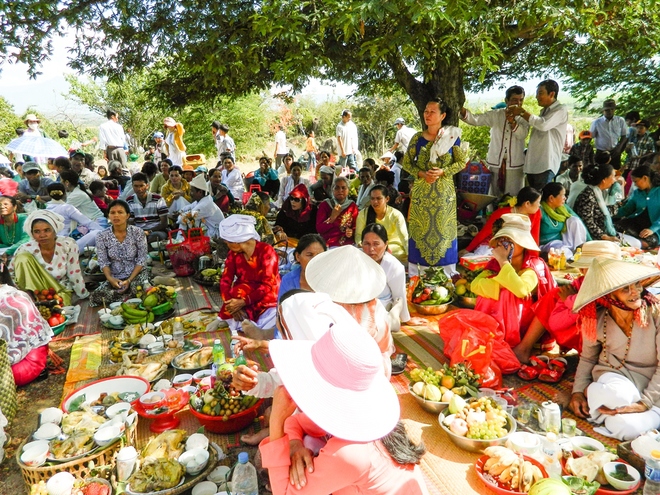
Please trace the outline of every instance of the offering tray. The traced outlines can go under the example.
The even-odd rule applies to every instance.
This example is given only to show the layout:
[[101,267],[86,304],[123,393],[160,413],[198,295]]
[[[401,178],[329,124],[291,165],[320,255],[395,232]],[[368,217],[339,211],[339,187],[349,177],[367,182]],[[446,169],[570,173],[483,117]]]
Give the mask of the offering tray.
[[180,423],[180,419],[175,415],[180,411],[188,404],[189,398],[189,393],[182,390],[169,389],[162,391],[166,394],[167,400],[167,405],[162,408],[157,409],[153,411],[146,410],[139,400],[132,406],[139,415],[144,418],[153,420],[149,428],[152,432],[159,433],[163,432],[167,430],[177,428]]

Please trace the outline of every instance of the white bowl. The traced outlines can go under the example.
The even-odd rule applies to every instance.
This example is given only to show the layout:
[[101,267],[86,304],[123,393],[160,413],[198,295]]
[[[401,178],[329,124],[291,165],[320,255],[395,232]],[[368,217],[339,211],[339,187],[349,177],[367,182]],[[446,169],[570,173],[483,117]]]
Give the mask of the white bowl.
[[596,440],[589,437],[583,436],[577,436],[571,438],[571,443],[575,452],[582,456],[588,455],[596,451],[604,451],[605,449],[604,445],[600,442]]
[[532,433],[520,431],[515,432],[510,434],[505,446],[517,453],[521,453],[527,455],[532,455],[539,451],[541,447],[541,437]]
[[210,377],[212,373],[212,370],[208,369],[204,369],[197,372],[193,374],[193,379],[194,383],[199,384],[203,378],[208,377]]
[[49,447],[49,441],[45,440],[38,440],[30,442],[29,442],[24,445],[23,444],[22,451],[26,451],[27,449],[35,447],[41,447],[46,446],[44,447]]
[[63,416],[63,412],[61,409],[54,407],[50,407],[43,410],[40,415],[40,424],[42,425],[46,423],[52,423],[58,425],[61,423]]
[[61,434],[61,429],[59,426],[52,423],[45,423],[37,429],[33,436],[36,440],[49,440],[53,439],[57,437]]
[[116,317],[110,314],[103,314],[99,316],[101,323],[109,323],[111,319],[115,318]]
[[62,409],[67,413],[71,403],[84,393],[85,395],[85,403],[91,403],[99,399],[101,393],[111,394],[116,393],[120,394],[127,393],[132,393],[137,395],[136,399],[148,391],[150,387],[149,382],[143,378],[130,376],[118,376],[100,379],[78,389],[67,396],[63,402]]
[[162,406],[166,403],[166,394],[160,391],[158,392],[150,392],[145,394],[140,397],[139,402],[143,406],[145,410],[152,410]]
[[[194,476],[200,473],[207,465],[209,458],[209,454],[208,450],[200,449],[193,449],[182,453],[178,460],[185,468],[187,473]],[[214,483],[214,490],[211,495],[215,494],[217,488]]]
[[113,315],[108,320],[110,324],[117,326],[124,324],[124,319],[119,315]]
[[58,494],[68,494],[72,492],[73,488],[76,479],[70,472],[62,471],[64,472],[59,472],[53,475],[46,484],[47,492],[48,490],[49,495]]
[[160,353],[165,351],[165,345],[161,342],[157,341],[151,343],[147,345],[147,350],[148,350],[150,354],[155,354]]
[[191,384],[193,379],[193,375],[184,373],[185,374],[180,374],[175,376],[172,380],[173,385],[175,388],[179,388],[190,385]]
[[146,349],[151,344],[156,342],[157,340],[155,336],[153,334],[147,333],[141,337],[138,343],[140,348]]
[[122,304],[122,302],[112,302],[108,307],[112,310],[113,310],[121,306]]
[[204,434],[199,433],[195,433],[190,435],[186,442],[186,452],[195,449],[208,450],[209,440]]
[[216,484],[209,481],[204,481],[197,484],[192,490],[192,495],[215,495],[217,491],[217,487]]
[[94,435],[93,438],[97,445],[103,447],[108,445],[111,443],[121,435],[120,427],[116,425],[113,425],[108,427],[98,429]]
[[122,420],[126,418],[128,412],[131,408],[131,404],[126,402],[118,402],[111,406],[106,409],[105,414],[110,420],[119,415],[122,415],[122,413],[126,413],[122,419]]
[[105,308],[103,309],[99,309],[101,310],[97,311],[98,316],[100,317],[105,314],[109,314],[111,313],[111,309]]
[[[632,466],[625,463],[615,461],[606,463],[603,467],[603,472],[609,484],[617,490],[629,490],[639,483],[641,478],[640,473]],[[615,472],[617,463],[627,467],[628,474],[634,478],[634,481],[626,481],[618,480],[609,474]]]
[[[43,465],[46,461],[48,454],[49,450],[49,446],[48,442],[44,442],[45,444],[34,445],[28,448],[23,451],[20,458],[22,463],[28,466],[33,467],[37,467]],[[33,444],[36,444],[40,442],[30,442]]]
[[[207,476],[207,480],[215,483],[219,485],[225,485],[226,474],[230,471],[230,467],[222,465],[217,467]],[[220,486],[221,489],[224,486]]]

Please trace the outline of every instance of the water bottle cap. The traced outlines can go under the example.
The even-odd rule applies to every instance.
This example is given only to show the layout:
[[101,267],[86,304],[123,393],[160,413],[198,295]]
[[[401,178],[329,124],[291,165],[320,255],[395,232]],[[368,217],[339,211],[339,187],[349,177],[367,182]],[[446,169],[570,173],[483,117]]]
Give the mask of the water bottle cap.
[[660,450],[652,450],[651,453],[651,457],[655,459],[659,459],[660,461]]
[[249,456],[247,452],[240,452],[238,456],[238,461],[239,463],[244,464],[248,462],[249,460]]
[[215,339],[214,344],[219,344],[221,343],[220,339]]

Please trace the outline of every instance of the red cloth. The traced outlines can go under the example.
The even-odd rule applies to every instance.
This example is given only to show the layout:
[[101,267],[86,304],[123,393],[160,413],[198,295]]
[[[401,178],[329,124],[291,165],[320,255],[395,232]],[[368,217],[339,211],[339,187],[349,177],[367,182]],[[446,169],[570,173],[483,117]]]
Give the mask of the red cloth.
[[[558,287],[546,263],[539,257],[537,252],[527,251],[524,258],[522,269],[532,269],[536,273],[538,281],[536,297],[519,298],[505,288],[500,288],[499,300],[478,296],[475,310],[484,312],[499,321],[504,331],[504,339],[512,348],[520,343],[522,337],[535,315],[536,300],[543,297],[550,291]],[[485,269],[493,272],[493,276],[499,273],[500,267],[498,261],[493,259],[488,264]]]
[[[236,298],[245,300],[247,306],[243,307],[251,321],[256,321],[266,309],[277,306],[277,297],[280,285],[279,260],[277,253],[270,245],[258,241],[251,259],[247,260],[244,254],[230,251],[225,263],[225,268],[220,281],[220,292],[224,302]],[[225,311],[224,303],[218,315],[223,319],[231,319],[232,315]]]
[[94,202],[102,212],[106,212],[108,208],[108,205],[103,198],[93,197]]
[[[287,198],[284,202],[282,207],[287,217],[294,219],[299,222],[304,223],[310,220],[313,210],[313,206],[311,203],[309,193],[307,187],[302,183],[295,186]],[[301,210],[293,210],[291,207],[291,197],[303,199],[303,205]]]
[[[539,300],[536,307],[536,315],[542,325],[561,347],[569,349],[575,349],[580,353],[582,346],[582,338],[577,326],[577,314],[573,314],[572,310],[576,295],[568,296],[564,302],[559,297],[559,288],[555,288],[547,293],[544,297]],[[580,277],[572,282],[572,286],[579,291],[584,278]]]
[[[465,250],[469,252],[474,252],[479,245],[484,244],[488,244],[493,235],[493,226],[494,222],[502,217],[502,215],[512,212],[512,207],[501,207],[493,212],[489,217],[485,225],[473,239]],[[538,246],[540,240],[540,235],[541,213],[540,209],[534,214],[529,216],[531,223],[531,234]]]
[[6,196],[10,196],[12,197],[16,195],[18,188],[19,183],[9,178],[0,178],[0,195]]
[[[332,247],[355,244],[355,235],[356,221],[359,211],[357,205],[353,202],[341,212],[334,222],[330,223],[325,222],[330,216],[332,208],[326,199],[318,207],[316,223],[317,232],[324,238],[328,247]],[[345,237],[345,231],[349,228],[353,230],[353,237]]]
[[48,345],[44,345],[31,350],[20,362],[12,365],[12,372],[14,376],[15,383],[17,387],[29,384],[37,378],[47,365],[48,349]]

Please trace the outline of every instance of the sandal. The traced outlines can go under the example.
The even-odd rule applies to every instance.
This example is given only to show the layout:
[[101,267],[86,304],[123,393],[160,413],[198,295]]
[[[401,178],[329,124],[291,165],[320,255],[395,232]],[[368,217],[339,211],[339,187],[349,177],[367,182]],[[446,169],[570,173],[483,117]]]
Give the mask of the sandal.
[[530,381],[536,379],[542,371],[547,369],[548,365],[549,358],[546,356],[541,355],[537,356],[531,356],[530,361],[531,365],[523,364],[517,374],[519,378],[520,378],[526,381]]
[[391,360],[392,370],[391,375],[398,375],[404,372],[407,362],[407,358],[408,358],[407,354],[403,353],[399,353]]
[[562,378],[566,370],[567,365],[567,361],[563,358],[555,358],[550,361],[547,368],[543,370],[539,373],[539,380],[548,383],[558,383]]

